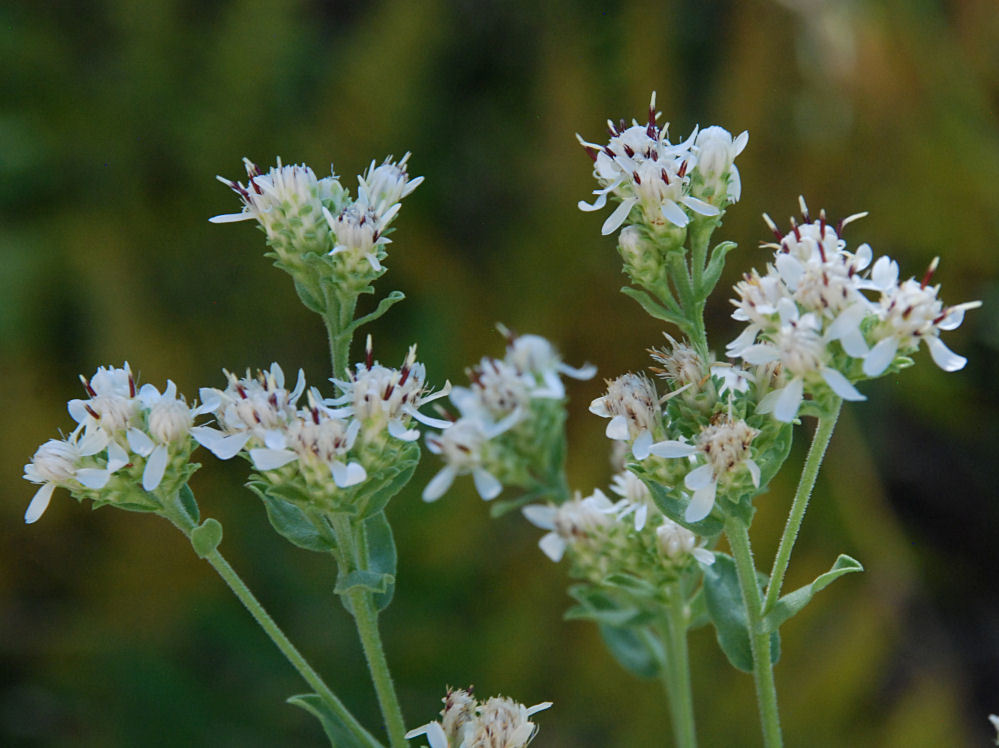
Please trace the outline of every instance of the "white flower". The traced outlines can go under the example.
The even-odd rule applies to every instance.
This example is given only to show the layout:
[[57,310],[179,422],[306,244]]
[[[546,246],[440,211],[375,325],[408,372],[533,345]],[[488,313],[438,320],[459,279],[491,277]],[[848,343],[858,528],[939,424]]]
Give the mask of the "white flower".
[[668,558],[675,561],[687,556],[693,556],[700,564],[709,565],[714,563],[714,554],[703,547],[703,540],[699,543],[696,535],[677,523],[664,517],[663,524],[656,528],[657,539],[661,551]]
[[723,190],[728,203],[737,202],[741,196],[741,180],[738,169],[734,164],[734,160],[744,149],[749,140],[748,132],[744,131],[735,138],[724,128],[717,126],[711,126],[698,131],[692,151],[696,154],[696,170],[713,190],[716,195]]
[[596,366],[585,364],[580,368],[571,367],[564,363],[552,344],[545,338],[534,334],[513,335],[500,324],[499,329],[509,339],[505,360],[523,374],[528,374],[541,380],[542,385],[535,385],[532,390],[532,395],[536,397],[562,398],[565,393],[559,374],[579,380],[591,379],[596,373]]
[[[499,434],[496,430],[489,431],[480,419],[467,417],[458,420],[441,434],[427,434],[426,441],[428,448],[432,453],[441,455],[446,464],[431,480],[424,489],[422,496],[424,501],[435,501],[448,491],[457,475],[471,473],[477,491],[484,500],[492,500],[503,490],[500,481],[483,466],[483,452],[488,439]],[[509,423],[501,422],[498,426],[509,427]]]
[[371,336],[368,336],[365,362],[356,364],[355,372],[349,372],[346,380],[330,379],[343,393],[338,397],[326,400],[325,404],[334,408],[332,415],[342,418],[353,417],[376,429],[386,428],[392,437],[405,441],[413,441],[419,438],[419,430],[407,427],[410,418],[429,426],[445,429],[452,425],[450,421],[429,417],[419,412],[419,407],[450,393],[450,382],[440,391],[433,393],[425,386],[425,366],[416,361],[416,346],[411,347],[400,369],[392,369],[381,365],[372,358]]
[[373,160],[364,175],[358,177],[358,200],[371,208],[378,214],[383,215],[388,213],[390,209],[419,186],[425,180],[422,176],[410,179],[406,169],[408,160],[411,154],[407,152],[398,162],[393,162],[391,155],[378,167]]
[[645,526],[652,501],[651,493],[646,484],[636,475],[630,471],[626,470],[613,475],[610,490],[622,499],[615,507],[618,511],[617,519],[621,519],[634,512],[634,527],[636,531],[641,531]]
[[380,215],[359,201],[345,207],[336,217],[327,209],[323,207],[323,213],[336,239],[335,247],[328,253],[334,256],[342,254],[354,259],[365,259],[373,270],[377,272],[383,269],[379,259],[384,256],[383,246],[392,242],[384,234],[388,225],[400,206],[397,202],[392,211]]
[[685,520],[692,523],[702,520],[710,514],[714,506],[718,483],[744,466],[749,473],[754,486],[759,487],[761,473],[757,463],[752,459],[750,446],[758,431],[752,428],[743,420],[733,420],[729,418],[702,429],[695,444],[682,440],[669,440],[653,444],[650,448],[651,454],[663,458],[688,458],[699,456],[705,458],[705,463],[687,473],[683,484],[694,493],[684,515]]
[[544,702],[528,707],[505,697],[492,697],[481,703],[476,702],[469,691],[449,689],[445,699],[440,722],[432,722],[405,733],[407,739],[423,736],[427,737],[430,748],[522,748],[532,741],[538,729],[529,719],[533,714],[552,707],[552,702]]
[[589,406],[590,412],[602,417],[611,419],[606,428],[606,436],[612,440],[631,441],[632,454],[640,461],[649,455],[648,449],[652,442],[652,433],[661,420],[661,412],[658,395],[652,382],[643,374],[627,373],[614,380],[607,380],[608,390],[604,396],[594,399]]
[[[478,365],[467,371],[472,382],[470,387],[453,387],[449,398],[463,416],[476,418],[485,424],[494,424],[504,419],[510,419],[514,422],[518,421],[528,412],[530,401],[536,390],[534,378],[523,373],[506,361],[484,357]],[[541,396],[551,397],[551,393],[543,392]]]
[[594,175],[601,187],[592,193],[598,197],[592,205],[581,201],[578,206],[583,211],[599,210],[606,204],[609,193],[621,201],[600,229],[604,235],[613,233],[627,220],[633,208],[640,207],[643,221],[653,226],[671,225],[683,228],[692,220],[686,210],[705,216],[719,215],[719,208],[690,195],[690,176],[686,173],[696,158],[690,150],[697,136],[696,129],[687,141],[674,145],[667,140],[667,127],[660,128],[656,123],[655,96],[653,92],[650,104],[648,122],[643,125],[634,120],[631,127],[617,126],[608,122],[612,140],[604,146],[589,143],[576,136],[595,160]]
[[81,375],[80,379],[90,397],[89,399],[73,399],[68,402],[68,411],[73,419],[88,430],[99,429],[105,432],[109,438],[114,438],[132,426],[138,417],[140,409],[140,404],[136,397],[135,381],[127,361],[122,368],[100,367],[89,381]]
[[539,540],[539,547],[550,559],[556,562],[561,560],[567,548],[574,543],[601,534],[614,520],[609,515],[615,512],[615,505],[597,488],[592,495],[584,498],[577,493],[572,499],[560,505],[529,505],[522,508],[522,512],[526,519],[539,528],[550,531]]
[[664,368],[651,368],[653,372],[670,383],[674,390],[690,385],[702,385],[707,375],[707,368],[703,359],[695,349],[685,343],[679,342],[664,332],[664,336],[669,343],[669,347],[649,349],[652,358]]

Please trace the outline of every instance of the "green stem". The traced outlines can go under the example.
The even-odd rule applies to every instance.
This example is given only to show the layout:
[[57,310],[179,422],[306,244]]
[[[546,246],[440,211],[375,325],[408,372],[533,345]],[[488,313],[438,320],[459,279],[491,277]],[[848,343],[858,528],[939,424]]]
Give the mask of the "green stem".
[[405,725],[384,652],[377,625],[377,613],[374,607],[371,593],[359,587],[355,587],[347,593],[366,659],[389,736],[390,744],[393,748],[403,748],[407,745]]
[[754,565],[747,527],[735,518],[730,518],[726,523],[725,529],[736,565],[738,578],[746,611],[754,667],[753,672],[764,742],[766,748],[776,748],[782,745],[782,740],[771,654],[770,634],[762,631],[762,606],[760,590]]
[[661,631],[666,657],[662,674],[667,693],[676,747],[681,748],[695,748],[697,744],[687,637],[687,617],[684,599],[677,586],[671,592],[665,621]]
[[[216,549],[204,557],[232,591],[289,662],[314,691],[364,745],[373,748],[381,748],[381,744],[360,724],[291,642],[237,573]],[[163,514],[190,540],[191,532],[197,525],[182,511],[172,511],[169,506]]]
[[323,318],[327,331],[333,376],[339,378],[344,376],[350,364],[350,350],[353,334],[352,322],[356,308],[358,296],[352,294],[339,298],[332,298],[329,294],[326,300],[327,306],[327,311]]
[[778,601],[781,589],[792,551],[817,478],[818,473],[842,407],[842,400],[838,398],[830,415],[820,417],[809,450],[776,555],[763,607],[764,614],[770,611]]

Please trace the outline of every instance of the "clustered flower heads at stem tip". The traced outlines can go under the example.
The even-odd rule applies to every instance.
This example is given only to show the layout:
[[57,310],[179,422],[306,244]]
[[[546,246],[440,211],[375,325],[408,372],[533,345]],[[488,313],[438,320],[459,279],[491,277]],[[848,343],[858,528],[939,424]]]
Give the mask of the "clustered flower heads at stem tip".
[[538,732],[538,727],[528,719],[535,714],[551,707],[553,702],[544,702],[528,707],[503,696],[495,696],[480,702],[474,698],[473,687],[466,689],[448,689],[439,721],[433,721],[405,733],[407,739],[425,735],[430,748],[523,748],[529,744]]
[[[499,495],[505,485],[524,485],[535,468],[542,468],[536,463],[549,455],[555,439],[561,438],[561,433],[554,433],[553,422],[561,423],[565,391],[560,375],[586,380],[595,374],[595,368],[588,365],[578,368],[566,366],[550,342],[537,335],[516,335],[500,326],[509,343],[503,360],[486,357],[469,370],[470,387],[452,387],[449,399],[458,412],[449,428],[441,433],[428,432],[426,439],[428,449],[442,458],[445,464],[426,486],[422,494],[425,501],[434,501],[446,493],[457,476],[471,473],[477,491],[483,499],[490,500]],[[553,407],[558,418],[543,418]]]

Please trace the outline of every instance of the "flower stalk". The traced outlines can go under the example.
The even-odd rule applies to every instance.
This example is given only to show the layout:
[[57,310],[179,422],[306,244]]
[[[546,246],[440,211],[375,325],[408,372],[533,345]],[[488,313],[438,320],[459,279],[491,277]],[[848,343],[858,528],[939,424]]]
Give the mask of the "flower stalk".
[[697,744],[687,634],[688,621],[685,601],[678,585],[671,590],[665,618],[661,627],[661,634],[665,652],[665,662],[662,669],[662,675],[668,698],[675,743],[678,748],[695,748]]

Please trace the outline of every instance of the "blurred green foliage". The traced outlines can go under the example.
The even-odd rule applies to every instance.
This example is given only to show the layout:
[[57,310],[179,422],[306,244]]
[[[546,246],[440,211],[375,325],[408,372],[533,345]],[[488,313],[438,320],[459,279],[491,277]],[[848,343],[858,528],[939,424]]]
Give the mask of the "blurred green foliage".
[[[600,139],[605,118],[642,116],[652,89],[676,136],[713,122],[752,135],[742,158],[743,201],[731,210],[720,236],[741,242],[729,259],[728,280],[763,260],[761,211],[790,216],[800,193],[835,216],[871,210],[846,236],[897,258],[915,276],[938,254],[945,301],[987,301],[947,343],[972,359],[967,371],[945,376],[922,354],[916,368],[870,389],[870,402],[849,406],[832,446],[787,584],[809,581],[842,551],[861,559],[868,572],[834,586],[787,628],[777,676],[788,745],[925,746],[983,744],[999,687],[999,597],[995,585],[997,399],[999,182],[999,13],[993,0],[825,0],[735,1],[451,0],[348,2],[53,0],[4,4],[0,12],[0,368],[4,387],[0,450],[6,487],[0,518],[0,743],[13,746],[321,745],[320,727],[282,700],[304,686],[181,536],[155,518],[105,510],[93,516],[61,494],[39,524],[26,529],[20,518],[33,490],[18,473],[36,446],[70,424],[62,403],[79,394],[76,375],[127,359],[145,382],[175,380],[183,393],[222,383],[220,369],[280,363],[320,383],[329,374],[322,325],[298,304],[289,282],[262,258],[262,236],[248,227],[213,227],[205,219],[238,206],[213,175],[240,176],[240,159],[302,161],[351,177],[375,158],[412,151],[411,173],[427,177],[402,210],[381,289],[400,288],[410,297],[373,328],[377,356],[392,364],[417,340],[432,381],[461,380],[463,367],[503,347],[494,322],[553,338],[570,363],[595,362],[604,377],[646,366],[645,347],[661,343],[659,327],[616,290],[623,282],[612,240],[598,235],[602,218],[576,211],[591,188],[590,164],[572,135]],[[537,532],[514,514],[494,521],[467,484],[428,507],[418,491],[436,468],[428,457],[412,486],[388,508],[401,550],[396,602],[382,616],[387,651],[410,725],[430,720],[447,683],[557,705],[538,719],[544,746],[654,746],[667,742],[667,713],[658,684],[636,681],[616,667],[589,624],[564,621],[566,573],[536,550]],[[193,480],[204,512],[225,522],[224,552],[344,699],[372,729],[379,720],[355,634],[332,594],[331,566],[274,536],[258,501],[240,487],[246,466],[210,463]],[[704,746],[759,743],[751,680],[729,669],[709,630],[692,637],[696,706]],[[585,491],[608,480],[603,425],[584,411],[601,385],[571,383],[570,464],[574,484]],[[761,502],[753,532],[762,566],[768,565],[794,480],[786,475]],[[734,331],[722,293],[711,311],[716,350]]]

